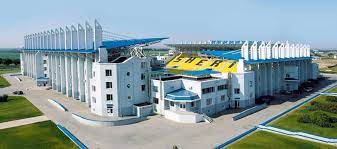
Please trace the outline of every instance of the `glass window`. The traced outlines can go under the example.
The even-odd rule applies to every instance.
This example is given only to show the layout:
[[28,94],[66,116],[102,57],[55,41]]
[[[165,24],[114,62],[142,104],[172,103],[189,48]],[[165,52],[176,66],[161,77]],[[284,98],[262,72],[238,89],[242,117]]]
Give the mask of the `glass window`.
[[113,99],[113,95],[111,94],[106,94],[106,100],[108,101],[112,101]]
[[145,85],[141,85],[141,90],[144,91],[145,91],[146,87]]
[[240,94],[240,88],[235,88],[234,91],[235,94]]
[[222,100],[220,101],[225,101],[226,97],[225,95],[222,95],[220,99]]
[[112,70],[108,69],[106,70],[105,71],[106,76],[112,76]]
[[106,88],[112,88],[112,82],[106,82]]
[[130,72],[125,73],[128,75],[126,76],[130,76]]
[[95,103],[96,103],[96,98],[94,97],[92,97],[92,102]]
[[214,87],[208,87],[210,88],[206,88],[202,89],[202,94],[205,94],[214,92]]
[[158,104],[159,103],[159,99],[154,97],[153,99],[153,103]]
[[211,105],[212,103],[212,98],[208,98],[206,101],[206,105]]
[[217,87],[218,91],[220,91],[226,89],[226,85],[224,84],[225,85],[220,85]]
[[113,104],[107,104],[107,113],[113,113]]
[[174,106],[174,102],[170,101],[170,106]]
[[127,99],[132,100],[132,97],[130,96],[127,97],[129,98]]
[[96,91],[96,87],[94,86],[92,86],[92,90],[95,92]]
[[193,102],[191,102],[191,107],[194,107],[195,105],[195,103]]
[[141,80],[144,80],[145,78],[145,76],[142,72],[141,76]]

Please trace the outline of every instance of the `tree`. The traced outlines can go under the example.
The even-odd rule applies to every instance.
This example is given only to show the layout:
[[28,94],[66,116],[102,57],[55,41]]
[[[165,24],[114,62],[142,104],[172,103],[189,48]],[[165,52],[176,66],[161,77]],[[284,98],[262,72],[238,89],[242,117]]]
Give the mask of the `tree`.
[[14,61],[13,59],[13,63],[16,65],[19,65],[20,64],[20,60],[19,59],[15,59]]
[[14,62],[10,59],[5,59],[4,62],[5,65],[9,65],[13,63]]

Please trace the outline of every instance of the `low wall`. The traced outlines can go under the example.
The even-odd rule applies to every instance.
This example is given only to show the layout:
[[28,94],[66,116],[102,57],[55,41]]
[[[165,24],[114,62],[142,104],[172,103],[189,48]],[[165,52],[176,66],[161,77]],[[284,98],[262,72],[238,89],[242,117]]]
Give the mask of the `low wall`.
[[172,111],[166,110],[165,111],[165,118],[169,119],[176,122],[183,123],[196,123],[200,122],[204,120],[202,116],[202,115],[196,113],[194,114],[180,114]]
[[48,99],[49,102],[56,107],[61,110],[65,112],[68,111],[66,107],[65,107],[60,103],[54,100],[50,99]]
[[18,80],[20,83],[22,81],[19,77],[15,76],[16,80]]
[[295,132],[286,130],[273,127],[267,126],[265,126],[259,125],[258,128],[264,130],[266,130],[282,134],[290,136],[293,136],[302,137],[318,141],[326,143],[337,143],[337,139],[331,138],[327,138],[306,133],[302,132]]
[[142,107],[135,106],[137,117],[145,117],[153,114],[153,107],[152,105],[148,105],[146,106],[140,106]]
[[234,122],[235,121],[247,116],[252,114],[263,109],[267,108],[267,104],[261,104],[263,105],[258,105],[248,109],[242,112],[241,112],[233,117]]
[[83,117],[77,114],[72,113],[72,117],[76,120],[83,124],[84,124],[92,126],[115,126],[126,125],[135,123],[146,120],[148,118],[144,117],[132,117],[119,120],[104,121],[98,120],[94,120]]

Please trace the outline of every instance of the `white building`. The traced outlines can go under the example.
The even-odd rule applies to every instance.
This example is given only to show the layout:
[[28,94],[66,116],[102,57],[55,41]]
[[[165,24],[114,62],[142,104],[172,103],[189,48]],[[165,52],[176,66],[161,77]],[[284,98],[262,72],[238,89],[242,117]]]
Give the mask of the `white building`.
[[[229,108],[245,108],[255,105],[255,99],[264,96],[272,96],[284,90],[292,91],[297,90],[302,83],[311,79],[317,79],[318,73],[318,66],[312,63],[310,55],[310,49],[309,45],[282,43],[239,41],[211,41],[195,43],[187,42],[180,44],[169,45],[175,48],[170,54],[165,67],[171,75],[163,75],[162,71],[152,71],[150,63],[151,59],[144,56],[142,47],[159,42],[167,38],[128,39],[121,35],[104,31],[96,20],[93,27],[87,22],[84,27],[80,24],[41,32],[25,36],[25,44],[21,54],[21,71],[23,75],[31,77],[35,80],[38,86],[51,86],[53,90],[60,92],[69,97],[87,103],[88,110],[97,115],[107,117],[123,117],[134,116],[143,117],[149,115],[153,112],[163,115],[167,118],[178,122],[189,123],[195,123],[208,119],[207,115],[213,115]],[[202,50],[204,49],[224,49],[222,50]]]

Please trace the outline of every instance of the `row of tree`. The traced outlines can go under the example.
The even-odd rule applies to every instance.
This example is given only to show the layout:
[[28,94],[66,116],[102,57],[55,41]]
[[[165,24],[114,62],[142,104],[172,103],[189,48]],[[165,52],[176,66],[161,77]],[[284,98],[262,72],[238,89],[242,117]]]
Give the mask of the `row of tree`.
[[20,60],[18,59],[14,59],[4,58],[0,58],[0,64],[9,65],[11,64],[18,65],[20,64]]

